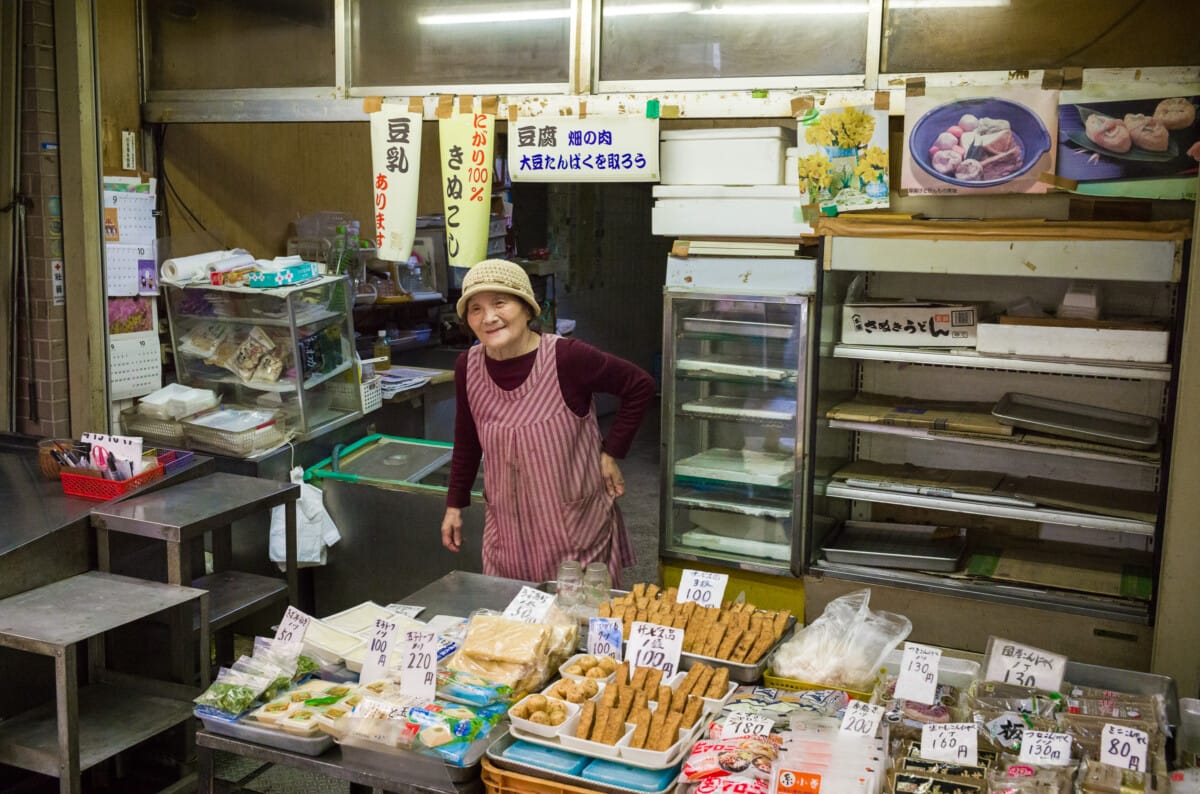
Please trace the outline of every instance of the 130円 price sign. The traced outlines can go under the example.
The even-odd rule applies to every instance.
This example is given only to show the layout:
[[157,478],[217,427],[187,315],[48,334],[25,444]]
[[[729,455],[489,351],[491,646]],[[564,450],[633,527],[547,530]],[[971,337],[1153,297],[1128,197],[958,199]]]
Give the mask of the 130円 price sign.
[[985,680],[1051,691],[1055,691],[1060,688],[1068,661],[1067,657],[1037,648],[997,637],[990,637],[985,662]]

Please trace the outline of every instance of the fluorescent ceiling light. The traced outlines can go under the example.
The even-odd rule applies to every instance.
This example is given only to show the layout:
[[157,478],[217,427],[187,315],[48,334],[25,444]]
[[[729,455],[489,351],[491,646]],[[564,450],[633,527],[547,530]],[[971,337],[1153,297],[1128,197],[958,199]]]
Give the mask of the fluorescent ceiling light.
[[700,5],[696,2],[673,2],[671,3],[653,3],[629,5],[612,5],[604,4],[603,15],[607,17],[686,13],[698,11]]
[[864,2],[819,2],[821,3],[749,5],[717,5],[692,12],[698,15],[761,16],[794,15],[825,16],[866,14],[869,6]]
[[552,8],[550,9],[517,9],[489,12],[465,12],[424,15],[417,18],[418,25],[487,24],[486,23],[568,19],[571,14],[570,8]]
[[886,4],[888,9],[920,9],[943,8],[1006,8],[1011,6],[1011,0],[889,0]]

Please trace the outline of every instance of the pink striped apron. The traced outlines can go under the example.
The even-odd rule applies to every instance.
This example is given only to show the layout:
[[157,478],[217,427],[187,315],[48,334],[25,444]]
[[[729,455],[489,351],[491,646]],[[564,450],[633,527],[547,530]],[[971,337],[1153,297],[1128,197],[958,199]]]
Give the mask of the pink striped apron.
[[565,402],[559,385],[555,347],[559,337],[543,333],[529,377],[511,392],[499,388],[486,372],[484,347],[476,345],[468,352],[467,393],[483,452],[486,512],[482,553],[483,569],[486,574],[537,582],[555,579],[560,561],[577,558],[584,566],[596,560],[607,563],[614,586],[619,585],[621,569],[634,563],[633,551],[620,510],[605,489],[600,469],[601,439],[593,403],[587,416],[578,417]]

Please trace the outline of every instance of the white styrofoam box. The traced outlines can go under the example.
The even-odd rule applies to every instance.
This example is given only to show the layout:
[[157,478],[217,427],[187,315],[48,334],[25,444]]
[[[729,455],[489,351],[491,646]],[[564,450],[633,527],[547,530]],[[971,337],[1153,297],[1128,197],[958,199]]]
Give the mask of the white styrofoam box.
[[785,185],[799,185],[798,163],[799,157],[799,149],[796,147],[790,147],[785,151],[784,182]]
[[1147,363],[1165,363],[1167,359],[1169,335],[1168,331],[1081,328],[990,323],[979,323],[976,347],[979,353],[1022,355],[1053,358],[1082,359]]
[[714,186],[660,186],[653,187],[653,196],[657,199],[652,210],[652,234],[667,236],[795,237],[814,234],[812,226],[804,221],[799,194],[795,187],[780,185],[744,187]]
[[669,289],[755,294],[814,294],[816,289],[816,260],[802,257],[751,257],[747,256],[727,257],[697,256],[681,257],[668,256],[665,285]]
[[782,127],[756,127],[683,130],[664,132],[660,135],[661,184],[690,185],[782,185],[783,163],[786,149],[795,142],[795,131]]
[[919,347],[976,347],[976,335],[979,307],[971,304],[952,304],[923,301],[869,301],[846,303],[842,308],[842,343],[855,345]]

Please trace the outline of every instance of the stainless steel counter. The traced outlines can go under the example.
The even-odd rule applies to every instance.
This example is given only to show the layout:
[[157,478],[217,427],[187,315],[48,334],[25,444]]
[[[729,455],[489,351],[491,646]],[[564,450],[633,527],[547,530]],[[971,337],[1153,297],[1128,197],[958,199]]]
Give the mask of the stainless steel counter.
[[456,570],[445,575],[433,582],[399,599],[400,603],[425,606],[427,611],[420,616],[423,621],[440,614],[465,617],[477,609],[503,610],[523,586],[533,586],[534,583],[489,576],[483,574]]

